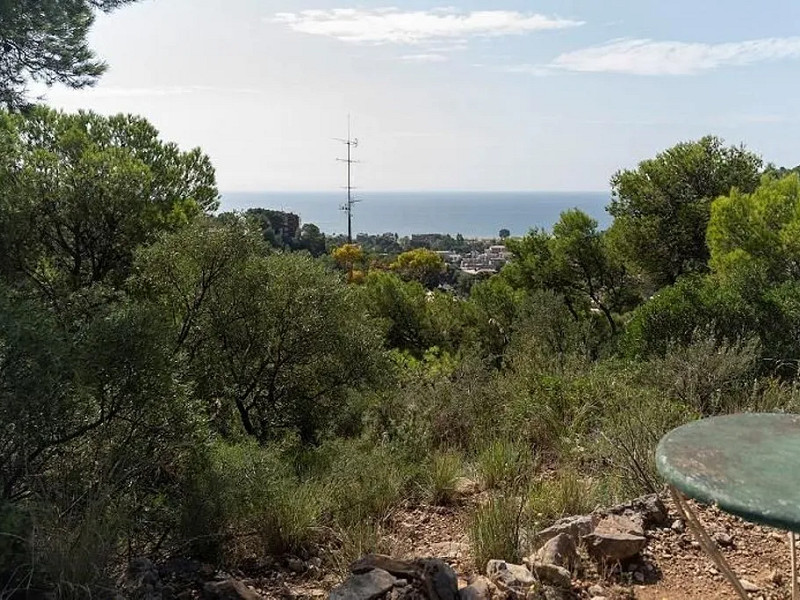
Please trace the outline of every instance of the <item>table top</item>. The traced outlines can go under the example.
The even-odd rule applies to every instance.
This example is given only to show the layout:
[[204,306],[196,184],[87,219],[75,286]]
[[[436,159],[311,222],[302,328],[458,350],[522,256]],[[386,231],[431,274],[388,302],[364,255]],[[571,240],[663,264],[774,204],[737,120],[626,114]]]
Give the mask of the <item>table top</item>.
[[706,504],[715,504],[725,511],[739,516],[749,521],[780,528],[789,531],[800,532],[800,415],[774,414],[738,414],[699,420],[674,429],[662,438],[656,451],[657,468],[664,479],[687,496]]

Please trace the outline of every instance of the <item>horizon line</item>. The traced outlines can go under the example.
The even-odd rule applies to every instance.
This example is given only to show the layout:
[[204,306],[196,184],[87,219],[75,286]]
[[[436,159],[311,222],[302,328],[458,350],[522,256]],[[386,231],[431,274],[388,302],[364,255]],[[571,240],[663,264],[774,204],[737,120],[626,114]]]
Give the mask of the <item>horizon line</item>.
[[[460,189],[456,188],[450,189],[419,189],[370,189],[365,193],[549,193],[558,194],[581,193],[611,193],[611,190],[591,189],[554,190],[542,189]],[[343,190],[323,189],[263,189],[259,190],[245,189],[228,189],[224,190],[220,190],[220,194],[231,193],[237,193],[241,194],[248,193],[256,194],[261,193],[292,193],[296,194],[301,193],[315,194],[330,193],[343,193]]]

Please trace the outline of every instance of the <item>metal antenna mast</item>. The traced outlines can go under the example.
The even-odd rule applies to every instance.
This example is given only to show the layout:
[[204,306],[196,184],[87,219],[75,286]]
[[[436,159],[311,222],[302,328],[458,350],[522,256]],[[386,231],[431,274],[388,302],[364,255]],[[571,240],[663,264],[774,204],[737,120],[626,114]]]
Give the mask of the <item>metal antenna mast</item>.
[[350,115],[348,115],[348,134],[346,139],[334,138],[347,146],[347,158],[337,158],[337,161],[347,163],[347,185],[345,189],[347,190],[347,202],[340,208],[347,213],[348,227],[348,243],[352,243],[352,222],[353,206],[360,201],[354,197],[353,192],[356,188],[352,186],[352,165],[360,162],[352,159],[352,149],[357,148],[359,143],[357,138],[352,138],[351,133]]

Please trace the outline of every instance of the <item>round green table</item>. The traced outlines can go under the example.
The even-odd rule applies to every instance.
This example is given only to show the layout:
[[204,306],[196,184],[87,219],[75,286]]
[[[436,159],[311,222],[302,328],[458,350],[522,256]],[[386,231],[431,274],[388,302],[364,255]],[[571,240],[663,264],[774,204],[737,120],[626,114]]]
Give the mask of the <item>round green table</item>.
[[656,450],[656,467],[668,484],[677,508],[698,540],[743,599],[749,597],[686,500],[687,496],[705,504],[712,504],[727,512],[752,522],[780,528],[789,531],[792,565],[792,597],[797,598],[794,532],[800,532],[800,415],[772,414],[738,414],[699,420],[674,429],[662,438]]

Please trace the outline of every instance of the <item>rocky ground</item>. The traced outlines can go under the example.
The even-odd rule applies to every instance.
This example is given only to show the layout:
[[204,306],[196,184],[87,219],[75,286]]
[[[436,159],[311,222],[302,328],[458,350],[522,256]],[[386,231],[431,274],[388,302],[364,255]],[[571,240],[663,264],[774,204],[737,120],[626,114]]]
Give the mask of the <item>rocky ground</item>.
[[[393,557],[365,557],[347,573],[326,572],[320,559],[304,561],[291,557],[230,573],[196,570],[179,583],[170,581],[180,569],[162,567],[160,575],[147,575],[157,596],[176,596],[184,600],[200,597],[206,600],[237,600],[327,598],[334,600],[448,600],[460,588],[460,600],[495,600],[501,598],[525,600],[675,600],[679,599],[720,600],[738,597],[680,521],[670,501],[664,501],[661,515],[657,504],[650,500],[566,520],[526,542],[532,548],[540,547],[519,566],[496,560],[479,570],[474,563],[464,527],[470,506],[452,507],[416,506],[398,510],[387,520],[385,546]],[[698,515],[755,600],[790,599],[789,577],[790,569],[788,538],[784,533],[747,523],[711,507],[695,506]]]

